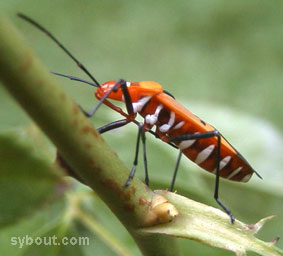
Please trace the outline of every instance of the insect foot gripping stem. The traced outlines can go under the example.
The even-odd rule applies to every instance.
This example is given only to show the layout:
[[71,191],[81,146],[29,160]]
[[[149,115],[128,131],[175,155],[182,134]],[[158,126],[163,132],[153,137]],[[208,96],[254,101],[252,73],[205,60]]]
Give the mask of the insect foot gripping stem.
[[144,226],[147,227],[159,224],[171,222],[172,221],[179,215],[178,211],[175,206],[168,202],[168,200],[164,197],[160,195],[156,194],[154,194],[152,198],[152,201],[148,203],[149,206],[147,215],[145,217],[144,222]]

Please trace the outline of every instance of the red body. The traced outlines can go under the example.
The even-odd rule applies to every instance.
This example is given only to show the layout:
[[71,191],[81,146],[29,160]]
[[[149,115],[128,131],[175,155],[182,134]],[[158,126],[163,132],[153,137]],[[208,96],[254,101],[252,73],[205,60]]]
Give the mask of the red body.
[[[127,82],[128,90],[132,101],[135,114],[130,116],[114,105],[107,100],[104,103],[130,120],[134,122],[137,112],[143,117],[146,131],[156,126],[156,132],[164,142],[168,142],[168,137],[177,136],[187,134],[201,133],[215,130],[215,128],[194,115],[180,104],[173,98],[164,92],[161,85],[155,82],[147,81],[141,82]],[[255,171],[243,157],[227,142],[225,138],[221,137],[220,177],[236,181],[247,182]],[[217,139],[215,136],[210,138],[195,140],[189,140],[175,143],[182,151],[184,155],[204,169],[215,174],[216,169]],[[114,85],[116,81],[110,81],[101,85],[94,94],[100,100]],[[119,87],[116,92],[110,93],[108,99],[124,101],[122,92]]]

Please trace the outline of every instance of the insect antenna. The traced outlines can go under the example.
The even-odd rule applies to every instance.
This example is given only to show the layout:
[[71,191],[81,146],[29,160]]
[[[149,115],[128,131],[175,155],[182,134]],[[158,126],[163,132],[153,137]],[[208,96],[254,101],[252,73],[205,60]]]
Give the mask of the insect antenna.
[[51,72],[52,74],[63,77],[68,78],[71,80],[72,80],[88,84],[95,87],[98,87],[97,84],[85,80],[74,76],[68,75],[63,74],[55,72]]
[[78,67],[86,73],[96,85],[96,87],[100,87],[100,85],[97,80],[93,77],[83,64],[78,61],[65,47],[65,46],[60,43],[51,33],[35,21],[27,16],[21,13],[18,13],[17,16],[23,19],[29,23],[33,25],[41,31],[43,32],[59,46],[72,60],[76,63]]

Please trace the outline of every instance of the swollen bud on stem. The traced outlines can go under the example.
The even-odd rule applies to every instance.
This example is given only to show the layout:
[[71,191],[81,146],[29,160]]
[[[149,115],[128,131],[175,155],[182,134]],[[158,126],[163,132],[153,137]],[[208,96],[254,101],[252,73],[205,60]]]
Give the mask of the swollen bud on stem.
[[149,207],[147,215],[145,217],[144,226],[151,226],[163,223],[167,223],[170,222],[179,215],[179,214],[175,206],[168,202],[168,200],[164,197],[160,195],[155,194],[152,198],[152,201],[148,203]]

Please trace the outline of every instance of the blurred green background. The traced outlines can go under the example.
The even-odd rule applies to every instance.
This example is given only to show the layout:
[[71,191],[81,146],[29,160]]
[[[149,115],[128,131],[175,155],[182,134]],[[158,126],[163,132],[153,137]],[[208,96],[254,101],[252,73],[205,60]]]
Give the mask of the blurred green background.
[[[239,219],[245,222],[254,223],[261,218],[271,215],[277,215],[276,219],[266,225],[258,236],[268,241],[279,235],[283,236],[283,167],[283,103],[283,1],[229,1],[221,0],[199,1],[160,1],[68,0],[46,1],[26,0],[22,1],[10,0],[1,0],[0,7],[26,37],[30,45],[50,70],[89,79],[50,39],[30,25],[16,17],[16,12],[21,12],[33,18],[52,32],[91,72],[99,82],[124,78],[132,81],[151,80],[159,82],[163,87],[174,95],[176,99],[197,115],[219,129],[224,135],[248,160],[263,177],[263,181],[254,177],[248,184],[236,184],[232,182],[221,181],[220,190],[220,197]],[[180,172],[177,178],[176,188],[179,193],[216,207],[213,197],[214,177],[198,168],[188,160],[183,158]],[[177,155],[174,149],[148,135],[148,154],[151,184],[152,188],[168,188]],[[0,131],[4,132],[15,128],[30,126],[31,121],[1,86],[0,89]],[[102,135],[130,169],[133,158],[137,128],[133,124],[127,127]],[[97,102],[93,95],[93,88],[58,77],[64,89],[87,111]],[[182,255],[233,255],[217,249],[213,249],[190,241],[179,239]],[[105,228],[118,235],[123,229],[101,202],[97,202],[96,215],[103,211]],[[117,114],[103,106],[92,120],[97,127],[120,118]],[[124,230],[122,242],[134,255],[140,255]],[[0,235],[0,245],[5,246],[5,236],[20,227],[13,227]],[[138,176],[143,178],[143,163],[138,166]],[[104,255],[118,255],[107,250]],[[283,241],[279,241],[278,246],[283,248]],[[76,184],[78,190],[86,189]],[[10,252],[16,249],[6,248]]]

